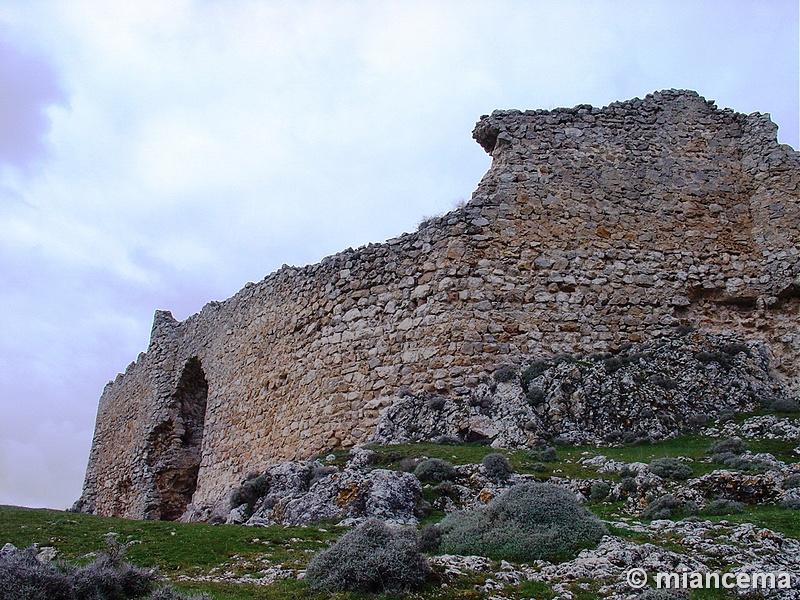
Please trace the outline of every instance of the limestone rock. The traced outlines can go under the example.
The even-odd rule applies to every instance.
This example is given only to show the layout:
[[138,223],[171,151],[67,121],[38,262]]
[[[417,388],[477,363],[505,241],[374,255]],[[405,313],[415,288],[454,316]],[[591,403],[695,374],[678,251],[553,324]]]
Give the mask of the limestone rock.
[[746,411],[758,408],[755,398],[767,403],[792,397],[792,393],[774,372],[759,345],[750,346],[731,336],[697,332],[636,345],[617,355],[564,356],[541,359],[519,369],[509,381],[484,383],[464,397],[404,394],[381,415],[372,441],[382,444],[435,440],[443,436],[468,441],[485,441],[496,447],[526,447],[547,436],[557,435],[573,444],[606,444],[618,441],[657,440],[672,437],[683,431],[695,430],[725,411]]
[[[306,525],[325,520],[359,520],[373,517],[401,524],[417,523],[422,504],[422,488],[417,478],[410,474],[382,469],[367,471],[348,468],[343,470],[325,474],[318,478],[305,478],[297,476],[313,466],[308,463],[298,463],[288,462],[268,470],[270,475],[277,471],[287,474],[280,487],[274,490],[270,487],[268,493],[256,502],[253,513],[245,522],[249,525],[268,525],[277,523],[288,525]],[[240,518],[238,511],[235,518]]]

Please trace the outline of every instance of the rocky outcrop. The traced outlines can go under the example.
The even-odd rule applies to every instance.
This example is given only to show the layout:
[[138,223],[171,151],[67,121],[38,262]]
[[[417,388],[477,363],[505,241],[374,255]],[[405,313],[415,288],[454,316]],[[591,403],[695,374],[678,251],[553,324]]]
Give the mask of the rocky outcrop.
[[[501,592],[504,587],[527,581],[545,582],[563,598],[572,598],[575,585],[591,581],[598,597],[608,600],[629,600],[637,598],[642,592],[655,586],[656,573],[682,573],[703,574],[718,573],[785,573],[789,576],[789,588],[746,590],[757,597],[787,600],[800,599],[798,570],[800,566],[800,542],[776,532],[748,524],[736,525],[712,523],[708,521],[682,522],[656,521],[645,527],[622,522],[613,523],[618,528],[632,530],[653,539],[669,539],[674,550],[669,550],[652,543],[639,544],[613,536],[605,536],[596,548],[584,550],[574,559],[557,564],[539,561],[529,565],[514,565],[502,560],[498,568],[485,557],[444,555],[435,557],[430,561],[446,578],[470,573],[481,573],[483,582],[478,589],[482,591]],[[632,588],[625,576],[632,569],[643,569],[650,583],[643,589]],[[668,592],[670,598],[689,598],[687,589],[673,589]],[[714,588],[712,576],[711,584],[694,587]]]
[[794,403],[794,395],[771,367],[767,348],[762,343],[747,344],[735,337],[694,332],[632,346],[616,354],[565,355],[538,359],[519,368],[507,364],[496,369],[492,378],[462,397],[405,394],[383,413],[378,422],[373,442],[383,444],[436,440],[447,437],[469,442],[483,441],[497,447],[528,447],[542,439],[557,437],[574,444],[604,444],[641,439],[663,440],[687,430],[696,430],[725,413],[750,411],[779,402]]
[[359,449],[354,452],[353,460],[343,469],[328,466],[316,461],[284,462],[248,479],[238,490],[234,490],[214,506],[199,507],[193,505],[184,520],[196,521],[225,519],[227,523],[243,523],[248,525],[265,526],[276,524],[293,525],[307,525],[323,521],[334,521],[349,524],[371,518],[402,524],[416,524],[426,509],[419,480],[411,474],[383,469],[365,469],[361,463],[368,451]]

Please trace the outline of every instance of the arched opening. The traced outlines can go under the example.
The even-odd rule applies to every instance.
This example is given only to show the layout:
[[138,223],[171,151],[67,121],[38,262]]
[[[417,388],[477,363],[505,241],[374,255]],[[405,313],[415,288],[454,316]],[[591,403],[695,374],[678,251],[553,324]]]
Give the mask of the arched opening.
[[158,518],[165,520],[176,520],[184,513],[196,489],[202,451],[202,443],[208,392],[208,383],[198,357],[192,357],[186,363],[172,398],[170,420],[157,428],[154,432],[154,471],[160,502]]

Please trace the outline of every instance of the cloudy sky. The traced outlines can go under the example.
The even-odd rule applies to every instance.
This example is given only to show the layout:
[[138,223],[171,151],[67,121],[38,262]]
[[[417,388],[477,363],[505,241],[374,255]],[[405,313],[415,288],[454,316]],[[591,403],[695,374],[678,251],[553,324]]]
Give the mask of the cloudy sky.
[[414,228],[426,216],[442,213],[470,195],[490,161],[469,134],[478,117],[498,108],[549,108],[587,103],[599,106],[666,88],[689,88],[738,112],[769,112],[780,127],[779,140],[798,149],[798,5],[796,0],[673,0],[425,1],[45,0],[0,0],[0,503],[65,508],[79,496],[102,386],[146,348],[154,309],[169,309],[182,320],[211,300],[222,300],[285,264],[303,265],[345,248],[383,240]]

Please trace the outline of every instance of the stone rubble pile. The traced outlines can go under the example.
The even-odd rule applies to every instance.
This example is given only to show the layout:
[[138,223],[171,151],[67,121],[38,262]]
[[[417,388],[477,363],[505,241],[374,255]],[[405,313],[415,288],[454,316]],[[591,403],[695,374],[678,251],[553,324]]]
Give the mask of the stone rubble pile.
[[[695,332],[632,346],[616,355],[598,354],[577,357],[563,356],[530,361],[519,368],[507,365],[496,370],[493,379],[463,396],[405,393],[380,415],[372,442],[380,444],[431,441],[447,437],[469,442],[480,441],[502,448],[529,447],[540,441],[558,437],[572,444],[602,445],[622,441],[667,439],[687,430],[696,430],[723,414],[750,411],[779,402],[795,402],[797,397],[771,368],[765,346],[756,343],[747,344],[737,337]],[[757,429],[776,428],[775,422],[767,420]],[[788,426],[782,430],[794,436],[796,431]]]

